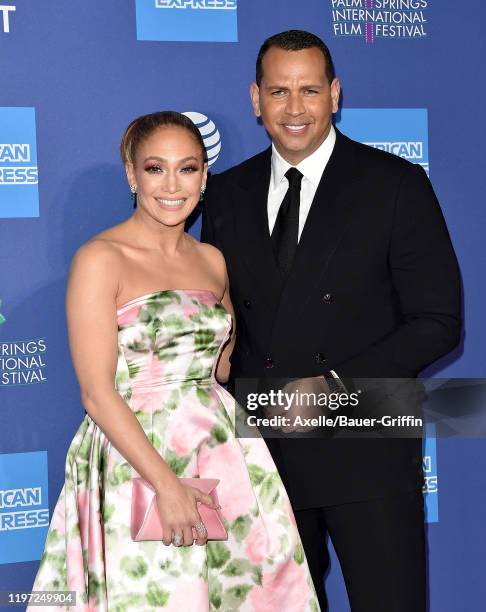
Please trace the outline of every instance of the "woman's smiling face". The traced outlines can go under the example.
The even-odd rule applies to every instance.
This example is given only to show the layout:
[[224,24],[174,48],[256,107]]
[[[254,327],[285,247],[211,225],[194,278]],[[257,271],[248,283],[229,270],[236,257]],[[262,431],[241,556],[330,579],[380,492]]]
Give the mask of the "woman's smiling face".
[[206,184],[207,174],[207,165],[204,160],[200,144],[188,130],[178,126],[165,126],[156,129],[137,146],[133,164],[127,164],[127,173],[130,185],[136,185],[137,197],[137,207],[140,214],[148,215],[154,220],[167,226],[177,226],[184,222],[199,202],[201,187]]

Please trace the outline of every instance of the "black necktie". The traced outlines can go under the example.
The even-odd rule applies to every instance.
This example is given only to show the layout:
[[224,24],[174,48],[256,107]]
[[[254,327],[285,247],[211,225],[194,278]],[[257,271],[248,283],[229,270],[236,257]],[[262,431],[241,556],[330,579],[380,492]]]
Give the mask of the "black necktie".
[[271,237],[277,261],[283,277],[285,278],[290,271],[298,243],[299,214],[301,182],[304,175],[293,166],[284,174],[288,180],[289,186],[278,212],[277,218],[273,230]]

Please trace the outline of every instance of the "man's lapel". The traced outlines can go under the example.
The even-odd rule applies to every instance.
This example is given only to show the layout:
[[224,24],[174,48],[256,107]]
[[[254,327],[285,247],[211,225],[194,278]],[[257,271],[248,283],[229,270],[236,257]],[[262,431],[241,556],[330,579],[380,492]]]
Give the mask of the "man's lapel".
[[336,144],[320,181],[300,239],[292,269],[284,284],[274,254],[268,226],[267,202],[271,171],[271,147],[262,153],[240,181],[241,199],[236,208],[236,231],[239,241],[239,250],[248,272],[255,282],[255,289],[275,315],[288,315],[291,310],[294,314],[305,306],[313,288],[325,274],[328,265],[351,219],[357,204],[355,178],[355,150],[350,141],[336,129]]
[[271,170],[271,148],[267,148],[259,157],[254,167],[243,176],[240,182],[241,198],[236,207],[236,231],[239,241],[239,250],[248,272],[255,282],[255,288],[272,312],[279,298],[282,288],[282,279],[274,255],[268,227],[267,201]]
[[355,179],[355,151],[350,141],[336,130],[336,142],[331,156],[322,176],[307,218],[296,253],[293,266],[282,293],[280,303],[280,312],[288,313],[290,308],[294,314],[297,309],[303,308],[313,289],[325,275],[329,263],[352,217],[357,205]]

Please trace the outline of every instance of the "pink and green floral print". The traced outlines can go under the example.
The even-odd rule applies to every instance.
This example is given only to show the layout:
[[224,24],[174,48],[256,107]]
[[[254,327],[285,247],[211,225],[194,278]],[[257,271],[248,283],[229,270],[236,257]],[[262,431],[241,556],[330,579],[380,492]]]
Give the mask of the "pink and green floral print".
[[33,590],[75,590],[78,603],[67,610],[123,612],[161,610],[172,612],[240,611],[277,612],[317,612],[319,608],[288,498],[264,441],[260,438],[237,439],[234,432],[235,400],[215,381],[214,372],[219,353],[230,335],[231,317],[210,291],[172,290],[145,295],[122,306],[118,312],[118,361],[115,386],[139,421],[150,441],[177,476],[219,478],[218,493],[229,536],[227,541],[208,542],[205,547],[166,547],[160,542],[132,542],[130,534],[131,480],[137,475],[89,416],[85,417],[70,446],[65,466],[65,483],[54,511]]

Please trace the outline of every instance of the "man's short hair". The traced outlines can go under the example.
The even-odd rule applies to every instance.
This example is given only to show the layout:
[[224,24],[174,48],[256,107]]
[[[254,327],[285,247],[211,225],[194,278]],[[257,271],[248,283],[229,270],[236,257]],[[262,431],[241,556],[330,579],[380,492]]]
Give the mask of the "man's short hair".
[[256,63],[256,82],[259,87],[263,76],[262,60],[267,51],[272,47],[276,47],[288,51],[297,51],[315,47],[321,51],[325,60],[325,69],[327,78],[330,85],[335,77],[335,71],[333,61],[329,50],[325,43],[317,36],[309,32],[301,30],[288,30],[272,36],[266,39],[259,50]]

